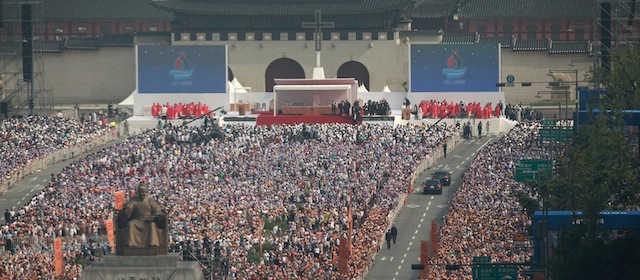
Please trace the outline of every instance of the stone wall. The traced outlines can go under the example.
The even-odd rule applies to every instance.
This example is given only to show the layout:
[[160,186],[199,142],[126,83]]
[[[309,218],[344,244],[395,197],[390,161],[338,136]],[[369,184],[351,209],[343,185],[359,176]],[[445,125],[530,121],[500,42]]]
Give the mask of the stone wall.
[[[125,99],[135,88],[135,48],[101,48],[100,50],[66,51],[61,54],[41,54],[44,72],[45,88],[53,89],[55,104],[89,104],[113,102],[117,103]],[[403,84],[409,78],[408,45],[391,40],[386,41],[327,41],[323,42],[322,63],[327,78],[336,77],[337,70],[344,63],[352,60],[360,62],[367,67],[370,75],[370,91],[381,91],[386,84],[394,92],[404,92]],[[303,68],[307,77],[311,77],[316,60],[313,41],[243,41],[241,42],[217,42],[219,44],[229,43],[229,66],[243,86],[251,87],[253,92],[263,92],[265,85],[265,72],[270,63],[276,59],[284,57],[296,60]],[[569,65],[572,59],[589,60],[587,55],[569,55],[557,54],[551,55],[546,52],[515,52],[510,49],[502,49],[502,78],[504,83],[507,75],[514,75],[516,79],[516,86],[502,89],[506,94],[506,102],[512,103],[537,101],[536,92],[547,90],[545,82],[552,81],[547,75],[550,69],[579,69],[579,80],[584,80],[584,73],[593,65],[589,63],[580,63],[573,66]],[[532,87],[520,87],[519,82],[535,82]],[[212,44],[216,42],[198,42],[200,44]],[[10,66],[11,70],[20,67]]]

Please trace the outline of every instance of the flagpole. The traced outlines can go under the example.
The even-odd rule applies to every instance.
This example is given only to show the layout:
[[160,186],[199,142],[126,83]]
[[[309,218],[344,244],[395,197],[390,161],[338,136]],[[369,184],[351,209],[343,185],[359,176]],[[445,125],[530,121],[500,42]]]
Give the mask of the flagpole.
[[353,233],[352,232],[353,228],[353,224],[352,211],[351,199],[350,194],[347,198],[348,206],[348,238],[348,248],[349,252],[351,252],[352,240]]
[[264,226],[264,221],[261,217],[259,233],[259,249],[261,259],[263,255],[263,248],[262,237],[262,233]]

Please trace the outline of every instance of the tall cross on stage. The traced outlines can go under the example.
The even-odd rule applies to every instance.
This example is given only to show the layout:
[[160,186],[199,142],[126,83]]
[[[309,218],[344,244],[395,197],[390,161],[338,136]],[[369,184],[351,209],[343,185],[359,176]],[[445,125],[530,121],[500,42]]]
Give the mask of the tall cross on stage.
[[335,22],[322,22],[321,17],[321,11],[316,9],[315,14],[315,22],[302,22],[302,28],[311,28],[315,29],[314,35],[316,55],[317,60],[316,67],[321,67],[320,56],[321,51],[322,33],[322,28],[335,28]]

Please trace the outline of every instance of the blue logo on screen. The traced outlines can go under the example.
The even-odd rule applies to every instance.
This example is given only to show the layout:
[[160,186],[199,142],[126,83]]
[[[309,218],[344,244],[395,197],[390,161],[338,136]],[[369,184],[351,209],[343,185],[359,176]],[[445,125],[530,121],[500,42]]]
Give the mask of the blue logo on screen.
[[448,68],[442,69],[442,74],[449,80],[453,80],[463,78],[466,72],[466,67],[464,64],[464,62],[460,56],[457,48],[448,59],[447,64]]
[[191,68],[191,63],[183,50],[175,61],[174,66],[175,69],[170,70],[169,73],[174,79],[176,81],[180,81],[185,80],[190,78],[193,73],[193,68]]

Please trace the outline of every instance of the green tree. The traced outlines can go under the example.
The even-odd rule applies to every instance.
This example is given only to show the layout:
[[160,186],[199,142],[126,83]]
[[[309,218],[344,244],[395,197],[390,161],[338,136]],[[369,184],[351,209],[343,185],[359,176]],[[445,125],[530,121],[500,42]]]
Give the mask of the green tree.
[[606,88],[607,95],[600,102],[601,113],[592,117],[586,125],[582,125],[574,135],[563,157],[558,157],[556,168],[557,176],[551,180],[541,183],[536,187],[548,203],[546,206],[553,210],[576,210],[583,211],[584,223],[562,233],[550,267],[554,279],[637,279],[639,271],[632,263],[637,262],[640,254],[635,253],[631,260],[621,251],[639,247],[640,242],[637,236],[625,238],[613,238],[610,231],[604,230],[599,222],[601,218],[599,212],[606,210],[626,210],[640,205],[639,163],[637,143],[629,140],[640,135],[631,135],[624,124],[625,110],[640,110],[640,92],[638,88],[640,81],[640,45],[615,51],[611,54],[611,71],[596,71],[596,77]]
[[[580,227],[573,230],[567,230],[560,237],[560,242],[561,246],[555,251],[555,256],[553,262],[550,266],[552,273],[552,278],[558,280],[565,280],[581,279],[585,280],[618,279],[637,279],[640,274],[640,266],[637,265],[640,260],[640,254],[637,253],[640,248],[640,239],[631,235],[611,240],[603,239],[598,239],[591,242],[585,242],[582,237],[585,232]],[[626,254],[622,252],[634,252]]]
[[608,209],[624,209],[640,204],[639,195],[638,174],[640,173],[636,143],[631,141],[623,120],[625,116],[623,110],[640,109],[640,90],[635,86],[640,80],[640,46],[618,50],[612,53],[611,70],[606,72],[597,71],[605,82],[607,93],[600,104],[602,113],[592,117],[586,125],[582,125],[573,137],[563,156],[556,156],[556,169],[558,176],[539,187],[545,189],[550,208],[560,210],[583,210],[588,219],[598,220],[598,212]]
[[611,68],[608,72],[602,68],[597,70],[595,74],[603,83],[606,88],[607,93],[602,101],[604,109],[615,110],[636,110],[640,109],[640,45],[637,44],[632,46],[614,51],[611,55]]

